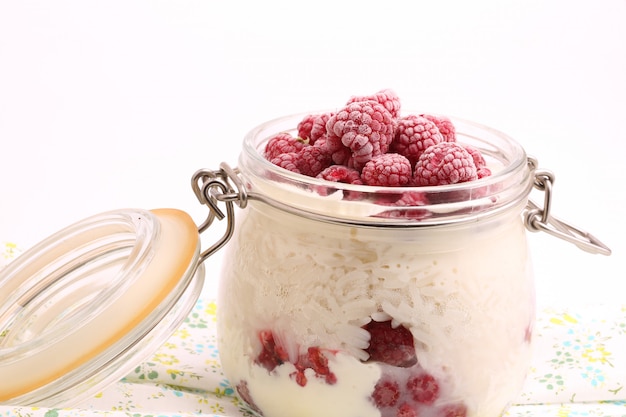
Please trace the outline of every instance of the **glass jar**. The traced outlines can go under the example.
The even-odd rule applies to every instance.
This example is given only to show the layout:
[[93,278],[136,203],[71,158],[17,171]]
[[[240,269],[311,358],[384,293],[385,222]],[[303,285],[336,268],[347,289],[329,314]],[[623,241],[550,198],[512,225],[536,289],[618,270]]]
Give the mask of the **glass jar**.
[[262,156],[266,140],[280,132],[294,130],[302,114],[271,121],[251,131],[245,139],[239,162],[240,177],[247,191],[247,208],[238,213],[234,235],[225,252],[218,302],[218,328],[220,357],[226,376],[246,403],[266,417],[316,416],[367,417],[406,415],[433,416],[499,416],[520,391],[530,362],[534,309],[533,279],[522,214],[535,180],[535,163],[514,140],[499,132],[464,120],[454,120],[458,141],[480,149],[493,175],[470,183],[432,187],[390,188],[331,183],[293,173],[274,166]]

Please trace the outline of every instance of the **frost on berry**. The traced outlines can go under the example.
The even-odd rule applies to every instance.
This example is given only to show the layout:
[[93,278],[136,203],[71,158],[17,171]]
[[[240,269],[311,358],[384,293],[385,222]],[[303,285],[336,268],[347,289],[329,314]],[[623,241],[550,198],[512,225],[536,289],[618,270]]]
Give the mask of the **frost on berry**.
[[447,142],[442,142],[427,148],[417,161],[414,174],[414,180],[417,185],[428,186],[434,186],[461,183],[477,179],[477,170],[472,157],[463,147],[455,143]]
[[304,139],[309,139],[310,137],[314,119],[318,116],[314,114],[310,114],[305,116],[304,116],[302,120],[298,123],[297,127],[298,137]]
[[479,179],[490,176],[491,175],[491,171],[489,168],[485,167],[484,167],[477,170],[477,179]]
[[[362,185],[363,183],[361,179],[360,172],[352,168],[342,165],[331,165],[320,173],[317,178],[336,183],[341,183],[358,185]],[[360,200],[362,197],[362,193],[355,191],[345,189],[342,191],[344,200]],[[338,190],[334,187],[325,187],[321,186],[316,188],[316,190],[320,195],[325,196],[329,195]]]
[[299,157],[299,153],[295,152],[291,152],[287,153],[283,153],[271,159],[271,163],[275,165],[288,170],[296,173],[300,173],[298,166]]
[[390,151],[398,153],[407,157],[413,166],[414,166],[421,154],[429,147],[443,141],[444,139],[439,129],[434,122],[424,117],[415,115],[409,115],[399,119],[394,139],[390,147]]
[[400,100],[396,93],[391,89],[383,89],[374,94],[370,95],[362,96],[354,96],[349,99],[347,103],[348,104],[361,101],[375,101],[383,105],[390,113],[393,118],[397,118],[400,113],[401,105]]
[[412,169],[411,164],[407,158],[399,154],[393,153],[388,153],[372,157],[364,166],[361,173],[361,179],[365,184],[373,186],[408,186],[412,179]]
[[318,174],[317,177],[318,178],[333,182],[345,183],[350,184],[363,184],[360,173],[355,169],[351,168],[341,165],[331,165]]
[[462,144],[463,148],[471,155],[477,170],[477,180],[491,175],[491,170],[487,166],[486,161],[480,150],[470,145]]
[[316,116],[313,120],[313,124],[311,128],[310,136],[311,144],[313,144],[319,139],[327,134],[326,125],[328,121],[333,114],[332,112],[330,113],[324,113]]
[[456,142],[456,129],[452,121],[447,117],[442,115],[422,114],[421,116],[431,121],[436,125],[443,137],[443,140],[449,142]]
[[387,152],[394,135],[396,123],[390,112],[380,103],[373,101],[363,101],[349,104],[340,110],[329,119],[326,126],[329,134],[341,139],[341,144],[350,149],[355,167],[360,168],[373,157]]
[[460,145],[471,155],[475,166],[478,169],[482,168],[486,166],[486,162],[481,152],[476,148],[470,145],[464,144]]
[[265,148],[265,158],[270,161],[282,154],[287,153],[300,151],[307,143],[301,139],[293,137],[290,133],[284,132],[276,135],[269,139]]
[[326,123],[333,113],[324,113],[320,114],[311,114],[307,115],[301,120],[297,126],[298,136],[300,138],[308,141],[308,144],[316,144],[317,140],[326,135]]
[[332,162],[331,154],[325,148],[314,146],[305,146],[298,154],[296,167],[301,173],[308,176],[315,177],[326,168],[330,166]]

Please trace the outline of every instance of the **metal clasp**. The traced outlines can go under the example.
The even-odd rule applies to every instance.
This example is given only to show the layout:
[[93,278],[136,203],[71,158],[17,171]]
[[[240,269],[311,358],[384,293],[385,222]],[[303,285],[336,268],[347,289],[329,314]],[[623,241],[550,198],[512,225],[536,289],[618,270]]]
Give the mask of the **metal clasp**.
[[553,193],[552,189],[555,178],[554,174],[547,170],[537,169],[538,164],[537,160],[529,157],[528,162],[532,170],[534,170],[534,188],[544,193],[544,200],[542,208],[529,199],[524,215],[524,219],[525,225],[529,231],[536,232],[542,231],[574,244],[582,250],[595,254],[610,255],[611,251],[608,247],[591,234],[557,218],[551,214],[552,195]]
[[[227,219],[226,229],[223,236],[215,243],[200,254],[199,262],[201,263],[214,253],[220,249],[229,241],[233,234],[235,225],[234,220],[234,204],[236,204],[241,208],[246,208],[248,197],[245,187],[238,175],[238,170],[231,168],[227,163],[221,162],[219,170],[209,170],[203,169],[196,171],[192,177],[191,184],[193,191],[201,204],[208,206],[209,210],[209,214],[203,223],[197,227],[200,234],[204,232],[213,222],[216,218],[221,221],[225,218]],[[226,210],[226,215],[219,207],[220,203],[224,205]]]

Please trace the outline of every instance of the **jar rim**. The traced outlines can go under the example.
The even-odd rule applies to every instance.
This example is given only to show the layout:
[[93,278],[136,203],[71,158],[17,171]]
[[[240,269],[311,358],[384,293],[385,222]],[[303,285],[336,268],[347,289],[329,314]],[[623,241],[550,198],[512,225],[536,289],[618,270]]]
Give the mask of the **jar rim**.
[[[284,210],[335,222],[366,225],[383,223],[387,226],[421,226],[446,223],[454,223],[472,220],[476,217],[494,213],[500,209],[526,199],[532,187],[532,168],[525,151],[519,143],[503,132],[479,123],[456,117],[447,116],[456,127],[457,141],[478,148],[492,166],[491,175],[468,182],[435,186],[417,186],[387,187],[339,183],[296,173],[272,164],[263,154],[264,145],[275,134],[288,132],[297,134],[297,123],[307,115],[328,113],[327,109],[313,112],[294,114],[273,119],[259,125],[249,131],[244,138],[242,152],[239,159],[239,168],[249,190],[249,198],[261,200]],[[377,208],[381,215],[367,210],[353,210],[362,199],[372,203],[373,196],[389,195],[407,195],[407,193],[416,193],[429,198],[414,206],[390,207],[383,204]],[[342,203],[331,204],[332,210],[320,209],[318,204],[310,198],[300,200],[288,191],[307,197],[305,190],[324,190],[321,196],[326,201],[337,200],[337,194],[343,194]],[[360,196],[346,200],[345,195]]]

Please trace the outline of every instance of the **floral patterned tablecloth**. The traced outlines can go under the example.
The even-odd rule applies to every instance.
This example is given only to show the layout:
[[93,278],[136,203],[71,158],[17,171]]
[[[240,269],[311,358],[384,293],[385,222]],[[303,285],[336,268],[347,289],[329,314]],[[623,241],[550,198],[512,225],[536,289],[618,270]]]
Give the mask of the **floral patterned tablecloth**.
[[[602,417],[626,417],[626,305],[596,305],[573,306],[566,309],[539,307],[535,335],[535,357],[524,391],[507,412],[504,417],[540,416],[553,417],[595,416]],[[184,323],[150,359],[137,365],[125,378],[72,409],[51,409],[0,405],[0,417],[68,417],[94,415],[99,416],[189,416],[198,414],[235,417],[252,415],[237,398],[221,370],[216,337],[216,302],[210,298],[201,298]],[[15,245],[5,244],[0,249],[0,268],[16,251]]]

